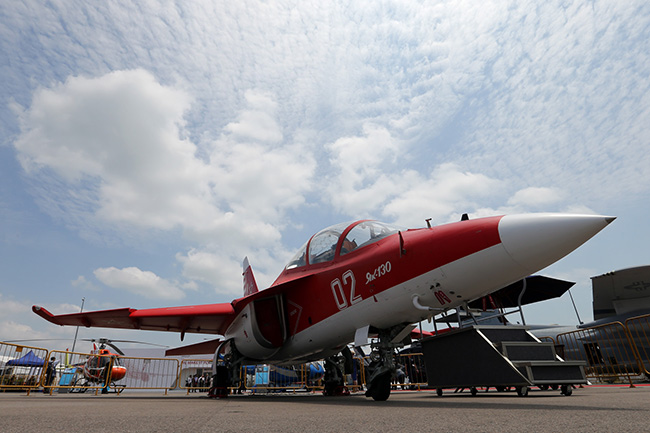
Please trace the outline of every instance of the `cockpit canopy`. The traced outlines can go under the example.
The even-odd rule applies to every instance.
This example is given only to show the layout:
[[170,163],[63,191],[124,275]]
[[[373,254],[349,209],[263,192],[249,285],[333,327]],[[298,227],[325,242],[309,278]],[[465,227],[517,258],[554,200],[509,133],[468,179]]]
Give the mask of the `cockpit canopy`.
[[324,229],[317,233],[306,243],[300,249],[287,265],[286,270],[304,266],[327,262],[333,260],[337,254],[341,256],[357,249],[375,242],[385,237],[398,232],[401,228],[396,226],[375,221],[365,220],[351,223],[349,222],[337,224]]

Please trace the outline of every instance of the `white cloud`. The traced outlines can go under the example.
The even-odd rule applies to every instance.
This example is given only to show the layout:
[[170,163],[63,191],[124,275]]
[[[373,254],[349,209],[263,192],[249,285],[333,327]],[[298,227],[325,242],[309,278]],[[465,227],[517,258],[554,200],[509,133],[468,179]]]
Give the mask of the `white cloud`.
[[474,211],[481,201],[486,202],[492,200],[503,193],[504,186],[501,181],[478,173],[464,172],[456,165],[449,163],[435,167],[427,177],[413,173],[409,176],[404,176],[404,180],[400,194],[392,197],[384,210],[385,214],[393,217],[402,224],[422,226],[425,218],[432,218],[434,223],[447,222],[452,216]]
[[184,298],[185,294],[176,284],[164,279],[149,271],[143,271],[135,267],[130,267],[119,269],[112,267],[107,268],[99,268],[94,271],[95,277],[101,282],[109,287],[123,290],[152,299],[163,299],[176,300]]
[[209,284],[215,293],[226,293],[231,295],[237,297],[242,295],[242,276],[241,263],[233,259],[231,255],[203,250],[193,249],[184,254],[178,253],[175,258],[182,264],[183,276],[191,280],[197,280]]
[[96,286],[92,283],[93,282],[87,280],[84,276],[80,275],[74,280],[72,280],[70,284],[74,287],[82,289],[82,290],[95,291],[95,292],[101,290]]
[[[28,325],[11,320],[2,320],[0,324],[1,331],[0,338],[3,341],[13,341],[28,340],[42,338],[45,334],[40,333]],[[31,344],[37,344],[32,342]]]
[[[183,115],[189,106],[190,97],[182,91],[160,85],[150,73],[142,70],[114,72],[98,78],[73,77],[49,90],[41,89],[35,95],[31,106],[21,112],[23,133],[14,144],[25,171],[41,182],[34,189],[43,208],[79,230],[95,231],[113,227],[115,234],[134,235],[134,229],[181,230],[185,237],[198,245],[229,245],[226,261],[239,261],[253,243],[256,248],[276,248],[287,211],[304,204],[306,193],[311,189],[315,162],[308,143],[294,143],[284,138],[276,118],[277,102],[265,92],[248,91],[245,96],[247,103],[233,122],[226,125],[220,138],[199,148],[185,137]],[[224,284],[220,277],[213,285]],[[76,285],[86,283],[77,279]]]
[[232,137],[238,140],[252,140],[264,142],[276,143],[281,141],[283,137],[282,132],[274,117],[277,106],[276,102],[269,96],[249,90],[245,94],[248,109],[240,114],[236,122],[229,123],[224,129],[232,135]]
[[[32,312],[32,306],[30,303],[8,297],[0,293],[0,341],[9,341],[39,339],[49,339],[62,337],[65,333],[65,329],[61,327],[52,325],[52,326],[42,329],[45,322],[39,317]],[[55,314],[68,313],[72,311],[78,311],[79,307],[68,304],[57,304],[48,306],[48,310]],[[24,342],[38,347],[40,343],[32,342]]]
[[[39,169],[48,168],[67,180],[68,199],[59,205],[74,211],[79,202],[94,210],[96,217],[113,224],[125,223],[139,227],[169,230],[177,226],[199,237],[211,232],[218,234],[235,230],[247,231],[250,226],[264,227],[271,240],[278,240],[278,232],[267,224],[278,220],[285,210],[304,203],[303,193],[311,188],[311,177],[315,164],[308,148],[301,144],[279,144],[283,134],[274,118],[276,103],[267,95],[249,91],[246,95],[249,106],[240,112],[237,120],[227,125],[221,138],[213,144],[207,162],[197,156],[197,146],[183,138],[183,114],[189,105],[189,97],[182,92],[159,85],[150,73],[140,70],[115,72],[95,79],[73,78],[51,90],[40,90],[35,96],[31,107],[22,113],[23,133],[15,143],[23,167],[32,175]],[[97,191],[89,193],[86,188],[89,181]]]
[[31,312],[31,306],[7,298],[0,293],[0,316],[1,314],[4,318],[13,314],[23,314]]
[[530,187],[518,191],[507,201],[508,205],[513,206],[518,206],[529,209],[547,209],[562,200],[562,194],[557,188],[537,187]]
[[332,170],[325,189],[328,198],[335,207],[341,212],[348,215],[373,212],[385,201],[386,197],[395,193],[395,186],[384,174],[383,168],[387,169],[397,156],[399,149],[398,141],[393,139],[387,129],[371,124],[364,124],[363,129],[364,136],[343,137],[325,147],[329,152]]
[[477,207],[479,201],[503,192],[504,187],[500,181],[478,173],[464,172],[457,165],[450,163],[441,164],[425,175],[414,170],[400,169],[399,158],[408,151],[408,145],[392,137],[386,129],[372,125],[364,125],[364,136],[342,138],[327,147],[330,152],[330,160],[332,171],[332,178],[327,189],[327,199],[342,213],[352,216],[382,215],[404,225],[421,225],[428,216],[439,222],[446,222],[452,215],[471,211]]
[[98,78],[73,77],[51,90],[41,89],[35,94],[31,107],[20,115],[23,133],[15,143],[21,163],[29,174],[45,167],[67,181],[67,200],[59,205],[72,207],[80,200],[88,200],[87,206],[94,208],[96,217],[112,223],[127,223],[135,226],[168,229],[180,224],[187,224],[188,215],[211,210],[205,205],[211,194],[207,187],[206,166],[195,157],[196,147],[189,140],[179,138],[183,120],[182,115],[189,105],[190,99],[185,93],[160,85],[149,72],[141,70],[114,72]]

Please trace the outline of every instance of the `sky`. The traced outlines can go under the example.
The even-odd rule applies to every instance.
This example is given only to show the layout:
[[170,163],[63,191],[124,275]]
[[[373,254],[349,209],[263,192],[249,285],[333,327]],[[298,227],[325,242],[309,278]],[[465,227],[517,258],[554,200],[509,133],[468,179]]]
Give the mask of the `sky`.
[[[650,237],[650,3],[644,0],[616,1],[327,1],[49,1],[5,1],[0,15],[0,340],[47,339],[69,347],[75,328],[53,326],[30,312],[35,303],[57,314],[84,311],[124,307],[144,308],[226,302],[242,295],[241,262],[248,256],[260,287],[270,285],[296,250],[317,230],[339,222],[367,218],[413,227],[452,222],[467,212],[471,218],[510,213],[543,212],[591,213],[617,216],[617,220],[575,252],[539,273],[576,282],[572,293],[583,322],[592,318],[590,277],[618,269],[648,264]],[[578,323],[568,295],[524,309],[528,324]],[[177,333],[81,329],[78,337],[138,340],[173,346],[181,344]],[[185,343],[199,341],[206,336],[186,336]]]

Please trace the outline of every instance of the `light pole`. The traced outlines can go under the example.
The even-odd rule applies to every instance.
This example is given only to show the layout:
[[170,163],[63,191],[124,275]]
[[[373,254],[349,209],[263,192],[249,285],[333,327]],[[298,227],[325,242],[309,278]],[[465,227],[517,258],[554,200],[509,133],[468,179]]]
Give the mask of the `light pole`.
[[[78,334],[79,326],[76,327],[76,328],[74,340],[71,352],[74,352],[75,350],[76,342]],[[82,314],[85,301],[85,297],[83,297],[81,307],[80,312]]]

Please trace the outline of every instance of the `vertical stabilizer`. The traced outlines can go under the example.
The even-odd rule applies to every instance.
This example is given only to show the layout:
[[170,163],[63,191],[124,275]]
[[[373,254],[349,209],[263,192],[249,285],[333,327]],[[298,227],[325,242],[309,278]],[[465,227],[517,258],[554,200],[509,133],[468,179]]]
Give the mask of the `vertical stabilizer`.
[[594,320],[632,312],[650,309],[650,266],[642,266],[623,269],[592,277],[593,305]]
[[244,297],[258,292],[258,288],[254,277],[252,269],[250,265],[247,257],[245,257],[243,263],[243,283]]

